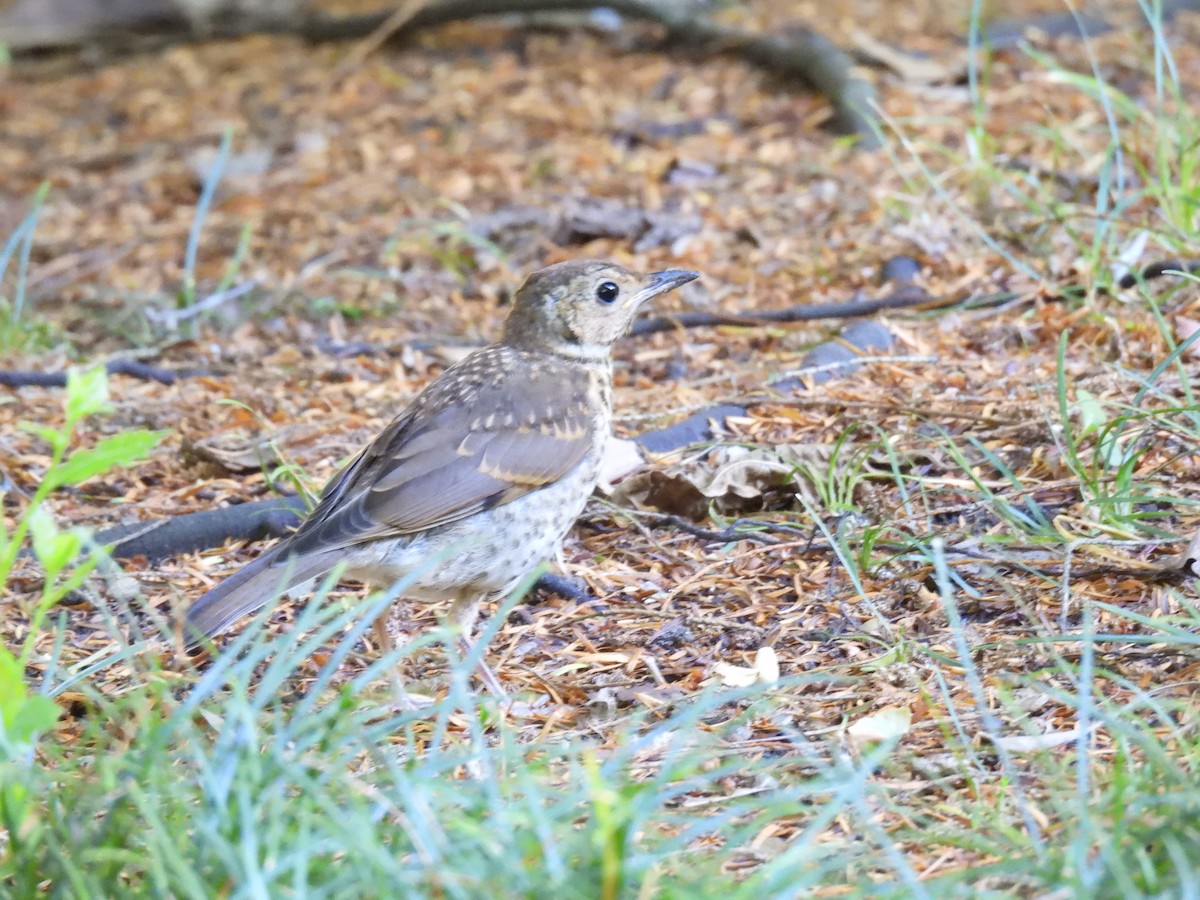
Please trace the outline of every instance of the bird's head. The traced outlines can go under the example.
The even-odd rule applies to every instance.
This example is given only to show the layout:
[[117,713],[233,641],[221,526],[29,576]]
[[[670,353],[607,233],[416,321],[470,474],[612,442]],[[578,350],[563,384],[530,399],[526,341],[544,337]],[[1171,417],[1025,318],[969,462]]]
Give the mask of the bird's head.
[[579,260],[555,264],[531,274],[518,289],[504,332],[504,343],[524,349],[544,349],[575,356],[590,356],[606,354],[611,345],[627,331],[640,307],[648,300],[698,278],[700,273],[686,270],[668,270],[643,275],[614,264],[595,260]]

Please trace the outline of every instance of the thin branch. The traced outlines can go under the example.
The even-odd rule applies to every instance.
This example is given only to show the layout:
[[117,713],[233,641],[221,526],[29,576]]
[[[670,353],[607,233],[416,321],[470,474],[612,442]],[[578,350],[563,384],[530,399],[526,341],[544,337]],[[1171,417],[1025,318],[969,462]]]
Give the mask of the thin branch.
[[1118,286],[1123,289],[1128,289],[1136,286],[1140,283],[1170,275],[1177,275],[1181,273],[1192,274],[1200,273],[1200,260],[1183,261],[1175,260],[1165,260],[1149,264],[1138,271],[1126,273],[1118,280]]
[[[151,380],[166,385],[170,385],[183,378],[198,377],[212,374],[212,370],[200,368],[180,369],[165,369],[156,367],[131,359],[115,359],[105,363],[106,372],[110,375],[123,375],[144,380]],[[0,386],[13,387],[65,387],[67,383],[67,372],[45,372],[14,370],[0,370]]]
[[883,297],[871,300],[855,300],[816,304],[810,304],[743,314],[729,314],[697,312],[685,312],[642,320],[635,323],[629,333],[634,336],[650,334],[682,328],[732,326],[757,326],[767,323],[790,323],[820,320],[865,317],[884,310],[911,308],[940,308],[959,302],[958,298],[936,298],[916,285],[905,285]]

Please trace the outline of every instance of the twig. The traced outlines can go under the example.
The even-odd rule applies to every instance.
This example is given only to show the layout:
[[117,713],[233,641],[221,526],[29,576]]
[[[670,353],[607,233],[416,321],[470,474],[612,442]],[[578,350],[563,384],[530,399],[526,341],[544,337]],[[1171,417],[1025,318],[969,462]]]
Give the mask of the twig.
[[589,605],[602,600],[581,586],[573,579],[550,573],[544,573],[534,585],[535,589],[555,593],[580,605]]
[[334,82],[363,64],[366,58],[398,33],[429,5],[430,0],[410,0],[395,9],[355,47],[347,55],[336,67],[333,76]]
[[855,300],[818,304],[809,304],[774,310],[765,310],[752,313],[726,314],[698,312],[685,312],[638,321],[631,329],[630,334],[637,336],[684,328],[722,326],[758,326],[764,323],[788,323],[830,319],[851,318],[869,316],[886,309],[917,308],[940,308],[960,302],[959,298],[935,298],[922,288],[912,285],[905,285],[883,297],[871,300]]
[[1126,273],[1118,280],[1118,286],[1123,289],[1127,289],[1137,286],[1140,282],[1148,281],[1169,275],[1182,273],[1193,274],[1200,273],[1200,260],[1183,261],[1173,260],[1166,260],[1153,263],[1144,267],[1139,271]]
[[[738,519],[727,529],[717,530],[706,528],[677,515],[626,509],[619,509],[621,514],[646,520],[655,526],[669,526],[704,540],[723,543],[744,540],[750,540],[765,544],[774,544],[783,543],[782,539],[773,536],[767,531],[778,530],[785,531],[794,536],[795,530],[793,526],[782,526],[776,530],[775,523]],[[749,530],[738,527],[745,524],[750,524],[761,530]]]
[[[118,359],[105,362],[106,372],[110,375],[123,375],[144,380],[151,380],[166,385],[170,385],[183,378],[197,377],[212,374],[211,370],[202,368],[184,369],[163,369],[130,359]],[[0,370],[0,386],[13,387],[65,387],[67,383],[67,372],[44,372],[13,370]]]
[[157,310],[149,307],[143,312],[147,319],[168,331],[175,331],[181,323],[195,318],[222,305],[230,300],[243,296],[259,285],[256,281],[248,281],[228,289],[211,294],[199,301],[178,309],[169,309]]
[[766,631],[766,627],[741,622],[731,619],[692,614],[681,610],[656,610],[643,607],[639,607],[635,613],[639,616],[643,616],[669,620],[679,619],[689,625],[694,624],[706,625],[725,630],[737,630],[755,634],[760,636]]

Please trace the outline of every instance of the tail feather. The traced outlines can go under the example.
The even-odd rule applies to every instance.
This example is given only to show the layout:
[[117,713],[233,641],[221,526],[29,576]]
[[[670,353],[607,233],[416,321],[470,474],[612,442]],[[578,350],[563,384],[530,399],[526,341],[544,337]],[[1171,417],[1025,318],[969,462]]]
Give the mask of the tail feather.
[[185,613],[184,632],[189,648],[221,632],[243,616],[279,599],[283,592],[310,579],[325,574],[335,566],[338,556],[336,552],[302,554],[290,557],[286,555],[289,548],[285,542],[260,556],[218,584],[195,601]]

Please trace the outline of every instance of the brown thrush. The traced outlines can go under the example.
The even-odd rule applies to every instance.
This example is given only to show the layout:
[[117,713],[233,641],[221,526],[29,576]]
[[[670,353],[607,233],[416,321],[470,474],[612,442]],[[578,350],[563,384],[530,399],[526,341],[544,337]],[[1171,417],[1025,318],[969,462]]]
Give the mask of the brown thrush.
[[468,638],[479,602],[489,595],[506,593],[556,552],[595,486],[611,422],[612,373],[611,346],[625,333],[642,302],[698,278],[698,273],[677,269],[641,275],[609,263],[585,260],[560,263],[531,274],[518,290],[500,342],[473,353],[438,377],[327,486],[320,502],[296,532],[199,598],[186,612],[186,631],[192,641],[216,634],[247,613],[277,599],[282,592],[344,564],[343,575],[382,588],[412,577],[404,593],[415,600],[453,598],[453,611]]

